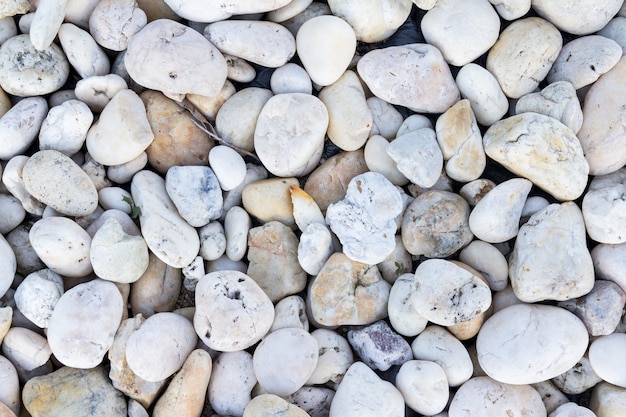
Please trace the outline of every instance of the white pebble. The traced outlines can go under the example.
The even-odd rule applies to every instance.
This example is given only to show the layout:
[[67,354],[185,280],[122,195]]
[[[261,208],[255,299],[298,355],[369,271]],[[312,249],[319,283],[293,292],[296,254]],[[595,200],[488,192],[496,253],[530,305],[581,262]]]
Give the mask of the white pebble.
[[29,274],[16,289],[14,296],[15,303],[17,307],[24,316],[41,328],[47,328],[54,309],[57,302],[64,292],[63,281],[61,276],[48,269],[45,269]]
[[229,191],[235,188],[243,182],[246,174],[246,165],[242,156],[233,149],[227,146],[221,145],[212,148],[208,156],[210,165],[216,175],[221,187],[225,191]]
[[205,261],[214,261],[221,257],[226,251],[226,245],[227,245],[225,233],[223,225],[218,221],[213,221],[201,228],[199,232],[200,242],[200,247],[199,254]]
[[240,261],[244,256],[247,249],[247,235],[252,225],[252,222],[247,212],[242,208],[238,206],[233,206],[226,214],[224,222],[224,228],[227,242],[226,251],[228,258],[234,261]]

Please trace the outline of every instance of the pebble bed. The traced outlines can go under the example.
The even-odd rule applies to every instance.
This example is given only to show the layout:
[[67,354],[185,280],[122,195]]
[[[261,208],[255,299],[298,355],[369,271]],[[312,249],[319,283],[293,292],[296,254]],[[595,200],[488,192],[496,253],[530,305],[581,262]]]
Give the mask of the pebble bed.
[[621,0],[219,0],[2,0],[0,10],[0,417],[112,416],[234,417],[401,417],[609,417],[626,416],[626,66],[626,4]]

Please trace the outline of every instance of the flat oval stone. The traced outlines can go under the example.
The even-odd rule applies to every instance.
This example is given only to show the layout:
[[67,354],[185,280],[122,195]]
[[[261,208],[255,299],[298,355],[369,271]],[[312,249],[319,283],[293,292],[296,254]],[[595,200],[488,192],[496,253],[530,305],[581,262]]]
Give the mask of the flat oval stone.
[[470,105],[475,115],[477,121],[484,126],[489,126],[501,119],[508,111],[509,103],[507,98],[495,77],[487,70],[479,65],[473,63],[469,63],[461,68],[457,74],[456,79],[456,83],[462,96],[470,101]]
[[[494,417],[505,415],[509,412],[511,416],[546,417],[546,408],[539,393],[529,385],[511,385],[494,380],[486,376],[480,376],[471,379],[461,386],[452,399],[448,412],[449,417],[475,416]],[[489,400],[485,403],[485,398],[493,398],[494,400]],[[469,415],[466,410],[472,410]]]
[[65,292],[58,301],[51,316],[48,328],[48,341],[55,357],[63,364],[70,367],[86,369],[95,367],[100,363],[113,343],[113,339],[122,319],[123,308],[123,300],[119,290],[112,282],[96,279],[85,283],[79,284]]
[[270,178],[251,182],[244,187],[241,195],[243,207],[249,214],[262,222],[279,221],[288,226],[292,226],[296,223],[293,214],[294,208],[291,199],[290,187],[299,185],[297,178]]
[[415,284],[414,274],[410,273],[406,273],[399,276],[392,285],[389,296],[388,309],[389,320],[394,330],[402,335],[410,337],[420,334],[426,327],[428,320],[421,316],[415,308],[413,301],[413,296],[415,292],[416,282]]
[[296,51],[296,43],[292,34],[283,26],[277,23],[265,21],[241,20],[228,20],[209,24],[204,30],[204,36],[223,53],[236,56],[265,67],[274,68],[282,66],[292,58]]
[[257,381],[254,371],[252,355],[243,349],[235,352],[222,352],[214,361],[208,389],[208,400],[213,410],[222,415],[242,415],[246,406],[251,400],[251,392]]
[[265,392],[272,394],[283,396],[291,395],[303,386],[315,369],[318,359],[318,345],[316,339],[303,329],[295,328],[283,328],[270,333],[261,342],[256,348],[253,355],[253,366],[258,382]]
[[[20,384],[19,383],[18,374],[14,365],[5,356],[0,356],[0,382],[3,387],[3,392],[0,396],[0,402],[12,411],[15,415],[19,414],[21,402]],[[9,414],[7,417],[11,417]]]
[[516,304],[499,311],[486,320],[478,334],[476,345],[480,366],[492,379],[509,384],[528,384],[548,380],[566,371],[576,364],[586,351],[589,337],[585,326],[576,316],[562,308],[545,305]]
[[[209,96],[214,96],[218,94],[226,81],[227,71],[226,61],[221,54],[204,36],[192,29],[177,22],[166,19],[159,19],[148,24],[129,41],[124,61],[128,72],[132,79],[144,87],[171,94],[183,94],[192,93]],[[191,67],[195,68],[194,72],[186,71]]]
[[52,149],[63,153],[68,156],[74,155],[81,149],[85,141],[87,133],[93,122],[94,116],[88,106],[82,101],[72,99],[50,108],[44,120],[43,120],[39,134],[39,150],[45,150]]
[[312,81],[309,75],[305,69],[297,64],[293,63],[288,63],[274,70],[270,79],[270,84],[271,90],[274,94],[289,93],[294,93],[296,92],[308,94],[312,94]]
[[161,312],[153,315],[146,319],[137,330],[130,335],[126,348],[126,357],[129,367],[135,374],[148,381],[154,382],[164,380],[179,370],[196,345],[197,338],[191,322],[179,314],[168,312]]
[[547,80],[551,83],[558,81],[568,81],[577,89],[593,83],[603,74],[607,72],[620,60],[622,53],[622,49],[618,43],[607,37],[596,35],[590,35],[579,38],[573,40],[564,45],[556,60],[548,73]]
[[423,17],[421,23],[421,29],[426,42],[439,48],[447,62],[455,66],[462,66],[474,60],[490,49],[498,38],[500,27],[499,17],[491,5],[487,0],[445,0],[437,2]]
[[594,269],[598,279],[609,280],[616,283],[626,292],[626,274],[624,274],[624,264],[626,261],[626,244],[619,244],[615,245],[609,244],[599,244],[592,249],[591,254],[594,266]]
[[524,113],[501,120],[490,127],[483,136],[483,142],[486,154],[512,172],[526,178],[559,200],[565,201],[574,200],[582,194],[587,184],[589,166],[583,154],[583,149],[575,134],[567,127],[555,119],[541,114],[532,113]]
[[26,151],[37,136],[37,132],[40,128],[48,111],[48,106],[44,98],[40,97],[28,97],[18,102],[0,117],[0,158],[7,160]]
[[29,274],[16,289],[14,296],[15,303],[20,312],[33,323],[42,328],[47,328],[54,309],[57,302],[64,292],[63,281],[61,276],[48,269],[45,269]]
[[194,316],[194,326],[199,337],[208,347],[219,351],[230,352],[245,349],[259,341],[270,330],[274,317],[274,308],[272,302],[259,286],[246,274],[236,271],[220,271],[207,274],[197,282],[195,299],[196,303],[196,310]]
[[350,64],[356,50],[356,35],[352,27],[342,18],[331,15],[312,17],[304,23],[298,31],[296,39],[297,51],[303,65],[312,81],[319,85],[324,86],[332,84],[342,76]]
[[229,191],[240,185],[244,181],[246,174],[246,164],[242,156],[235,150],[228,146],[220,145],[212,148],[209,154],[209,163],[215,174],[222,190]]
[[[594,283],[594,274],[593,263],[587,245],[583,216],[576,203],[569,202],[560,204],[552,204],[534,214],[520,229],[513,251],[509,257],[509,275],[516,297],[525,302],[536,302],[546,300],[568,300],[583,296],[592,290]],[[567,247],[562,246],[563,239],[567,239],[568,243]]]
[[449,396],[449,388],[447,378],[443,369],[436,363],[432,361],[416,360],[410,360],[402,365],[395,379],[396,386],[402,394],[407,404],[412,410],[425,415],[434,415],[443,411],[448,402]]
[[[357,65],[358,74],[374,95],[392,104],[403,106],[420,113],[441,113],[445,111],[460,99],[460,94],[452,76],[450,70],[441,53],[436,47],[426,44],[410,44],[401,46],[395,46],[373,50],[364,55],[359,61]],[[422,88],[414,88],[418,85]]]
[[140,279],[132,283],[130,302],[133,315],[141,314],[145,317],[149,317],[158,312],[172,311],[180,294],[182,282],[182,273],[180,268],[175,268],[168,265],[162,261],[150,251],[148,267]]
[[618,0],[610,0],[598,5],[592,0],[568,0],[561,4],[557,5],[547,0],[532,0],[532,7],[538,14],[548,20],[560,29],[575,35],[583,35],[595,32],[603,28],[609,21],[619,10],[623,3]]
[[63,86],[69,77],[70,67],[69,63],[62,51],[57,45],[53,44],[41,51],[37,50],[30,41],[29,35],[24,34],[15,36],[4,42],[0,48],[0,86],[7,93],[23,97],[43,95],[56,91]]
[[517,20],[504,29],[495,44],[491,49],[487,57],[486,68],[493,74],[500,84],[504,93],[511,98],[518,98],[525,94],[532,92],[547,75],[552,65],[557,58],[562,46],[562,37],[558,29],[546,20],[536,17]]
[[198,255],[200,244],[196,230],[185,221],[178,213],[174,205],[167,194],[164,180],[157,174],[144,170],[134,175],[131,185],[131,193],[135,204],[142,211],[139,217],[142,234],[150,250],[166,263],[171,266],[181,268],[189,264]]
[[589,348],[589,359],[591,366],[597,375],[605,381],[619,387],[626,388],[626,380],[624,372],[626,368],[626,363],[620,354],[626,346],[626,335],[622,333],[614,333],[599,337],[592,342]]
[[479,240],[474,240],[459,253],[459,260],[480,272],[486,279],[492,291],[501,291],[505,289],[508,283],[508,265],[507,260],[503,254],[498,250],[496,246],[490,244]]
[[223,198],[218,179],[211,168],[204,166],[174,166],[168,169],[165,179],[165,187],[168,195],[171,199],[181,217],[186,220],[188,224],[194,227],[201,227],[218,218],[222,215]]
[[399,170],[395,162],[387,153],[387,149],[389,142],[387,139],[380,135],[375,134],[368,138],[364,148],[364,156],[367,166],[370,171],[379,173],[389,180],[392,184],[400,186],[406,185],[409,181]]
[[259,158],[268,171],[277,176],[283,177],[298,176],[310,173],[319,161],[323,150],[324,139],[329,120],[328,111],[322,102],[314,96],[300,93],[289,93],[271,97],[264,106],[258,118],[254,135],[254,145]]
[[71,23],[63,23],[60,27],[58,33],[59,40],[62,47],[67,56],[69,62],[81,78],[86,78],[92,76],[100,76],[108,74],[110,70],[110,62],[108,57],[104,51],[96,42],[90,33]]
[[57,274],[68,277],[85,277],[93,271],[89,258],[89,251],[91,243],[91,238],[88,233],[75,222],[65,217],[45,217],[34,223],[29,232],[29,239],[33,249],[46,266]]
[[247,250],[247,236],[249,231],[252,226],[252,220],[246,211],[241,206],[235,206],[228,210],[224,219],[224,225],[226,240],[227,241],[226,252],[227,257],[232,261],[237,262],[242,260]]
[[335,251],[332,235],[328,227],[323,223],[312,223],[303,230],[298,243],[297,255],[298,261],[303,270],[312,275],[317,275],[327,260]]
[[26,216],[26,212],[18,199],[11,195],[4,194],[0,194],[0,210],[3,214],[3,218],[0,218],[0,234],[6,234],[10,232],[20,225]]
[[98,194],[92,181],[86,173],[69,157],[55,150],[42,150],[32,155],[25,164],[22,171],[22,177],[26,188],[33,197],[63,214],[70,216],[82,216],[95,212],[98,202]]
[[2,352],[15,366],[20,376],[24,379],[24,374],[29,375],[31,371],[43,366],[48,362],[52,352],[46,338],[33,330],[22,327],[18,327],[16,321],[3,338]]

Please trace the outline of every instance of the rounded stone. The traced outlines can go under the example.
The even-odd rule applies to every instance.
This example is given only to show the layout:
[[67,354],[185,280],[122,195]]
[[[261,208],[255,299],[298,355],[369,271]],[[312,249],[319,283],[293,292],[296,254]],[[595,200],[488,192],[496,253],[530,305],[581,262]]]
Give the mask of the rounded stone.
[[67,56],[69,62],[81,78],[85,78],[96,75],[105,75],[109,73],[110,69],[110,61],[104,50],[100,48],[90,33],[71,23],[63,23],[60,27],[58,33],[59,40],[63,49]]
[[622,414],[626,412],[626,389],[613,385],[607,382],[601,382],[594,387],[590,400],[589,408],[596,413],[596,417],[611,417]]
[[434,415],[443,411],[448,402],[449,396],[449,388],[447,378],[443,369],[436,363],[431,361],[415,360],[410,360],[402,365],[396,377],[396,385],[402,394],[408,406],[413,410],[424,415]]
[[129,41],[147,24],[147,18],[146,14],[139,6],[136,1],[130,0],[102,0],[96,6],[92,12],[89,19],[89,29],[96,42],[107,49],[115,51],[122,51],[128,48]]
[[585,222],[587,232],[592,239],[598,242],[608,244],[620,244],[626,242],[626,233],[623,233],[626,222],[626,217],[624,214],[624,207],[626,207],[626,201],[620,197],[626,193],[626,167],[613,173],[594,177],[583,199],[582,206],[582,212]]
[[387,155],[396,163],[396,168],[408,179],[414,184],[424,188],[432,188],[439,178],[444,162],[444,158],[434,130],[429,128],[424,128],[409,132],[397,137],[387,145],[386,150]]
[[303,329],[295,328],[282,328],[267,335],[256,348],[253,355],[253,366],[258,382],[265,392],[281,396],[287,396],[292,394],[302,387],[314,371],[318,361],[318,345],[316,339]]
[[503,254],[498,250],[496,246],[490,244],[479,240],[474,240],[459,253],[459,260],[480,272],[486,279],[492,291],[502,291],[508,285],[508,265],[507,260]]
[[63,281],[61,276],[48,269],[45,269],[31,273],[27,276],[16,289],[14,296],[15,303],[20,312],[33,323],[42,328],[47,328],[56,304],[64,292]]
[[222,415],[242,416],[246,406],[251,400],[251,392],[257,381],[254,371],[252,355],[243,349],[235,352],[224,352],[220,353],[213,363],[213,367],[208,389],[208,399],[213,410]]
[[221,189],[225,191],[229,191],[240,185],[243,181],[246,175],[246,164],[242,156],[232,148],[224,145],[220,145],[212,148],[208,155],[209,163],[219,182]]
[[[21,403],[20,387],[17,370],[13,364],[8,359],[3,356],[0,356],[0,383],[3,387],[3,391],[0,395],[0,403],[5,405],[16,415],[18,415]],[[9,414],[5,417],[11,417]]]
[[508,112],[509,104],[508,100],[498,82],[491,72],[477,64],[469,63],[461,68],[457,74],[456,78],[456,82],[462,96],[470,101],[470,105],[478,122],[484,126],[489,126],[499,120]]
[[29,97],[20,101],[8,109],[0,119],[0,158],[7,160],[26,151],[37,136],[37,132],[41,127],[49,107],[43,97]]
[[238,271],[231,270],[213,272],[206,275],[198,281],[195,294],[196,310],[194,316],[194,327],[201,340],[210,348],[219,351],[230,352],[245,349],[259,341],[270,329],[274,319],[274,308],[272,302],[259,286],[247,275]]
[[167,171],[165,179],[165,185],[167,193],[176,207],[177,211],[188,224],[194,227],[201,227],[218,218],[222,214],[223,198],[218,179],[213,170],[205,166],[172,166]]
[[576,316],[562,308],[545,305],[516,304],[499,311],[485,321],[477,336],[476,347],[480,366],[489,376],[498,381],[509,384],[528,384],[540,382],[557,376],[574,366],[586,351],[589,338],[586,327]]
[[391,366],[400,365],[412,359],[412,352],[409,344],[403,337],[393,331],[386,322],[381,320],[360,329],[353,329],[348,331],[347,338],[355,352],[370,368],[382,371],[388,370]]
[[94,118],[93,114],[87,105],[81,101],[72,99],[50,108],[46,117],[43,121],[39,135],[39,146],[40,150],[45,150],[52,149],[63,153],[68,156],[74,155],[81,149],[85,141],[87,133],[92,124]]
[[191,323],[187,319],[180,315],[168,312],[154,314],[144,321],[140,328],[130,335],[126,348],[126,358],[129,368],[138,376],[148,381],[155,382],[166,379],[180,369],[187,358],[196,346],[197,337]]
[[18,199],[11,195],[4,194],[0,194],[0,210],[3,214],[3,216],[0,220],[0,234],[6,235],[20,225],[26,216],[26,212]]
[[621,0],[611,0],[605,1],[599,4],[592,0],[567,0],[558,5],[548,0],[532,0],[532,7],[539,15],[548,20],[560,29],[566,32],[576,35],[584,35],[592,33],[602,29],[619,10],[622,5]]
[[315,96],[298,93],[289,93],[271,97],[265,104],[258,117],[254,135],[254,145],[259,158],[268,171],[277,176],[283,177],[298,176],[310,173],[318,163],[322,154],[324,139],[329,120],[328,112],[324,104]]
[[121,322],[124,307],[121,293],[112,282],[96,279],[85,283],[79,284],[65,292],[57,302],[49,322],[48,331],[48,342],[56,359],[68,367],[87,369],[96,367],[103,359],[113,342],[114,336]]
[[415,336],[422,332],[426,327],[428,320],[421,316],[415,308],[413,301],[413,297],[415,290],[415,285],[414,274],[410,273],[406,273],[399,276],[393,284],[389,294],[388,309],[389,320],[394,330],[402,335],[410,337]]
[[589,348],[589,361],[594,372],[603,380],[619,387],[626,388],[626,379],[625,374],[626,364],[621,353],[626,347],[626,334],[620,333],[615,333],[599,337],[592,342]]
[[270,79],[270,83],[271,89],[274,94],[291,93],[299,93],[312,94],[312,81],[306,70],[302,67],[294,63],[288,63],[274,70]]
[[317,342],[319,349],[318,360],[315,369],[306,382],[307,385],[316,385],[330,383],[338,384],[347,370],[354,362],[354,357],[349,343],[344,337],[332,330],[324,329],[316,329],[311,334]]
[[3,296],[11,286],[13,282],[17,268],[17,264],[16,255],[12,247],[0,233],[0,261],[5,266],[0,272],[0,296]]

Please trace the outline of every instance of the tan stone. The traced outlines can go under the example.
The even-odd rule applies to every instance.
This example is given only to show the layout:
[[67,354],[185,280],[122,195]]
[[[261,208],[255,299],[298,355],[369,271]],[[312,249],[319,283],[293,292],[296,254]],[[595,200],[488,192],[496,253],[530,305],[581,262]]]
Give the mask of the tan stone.
[[597,417],[611,417],[623,415],[626,413],[626,388],[616,386],[603,381],[594,387],[589,404],[589,408],[595,413]]
[[317,203],[321,210],[325,211],[330,204],[340,201],[345,195],[350,180],[357,175],[364,173],[368,171],[367,165],[365,161],[363,150],[349,152],[342,152],[331,157],[310,174],[305,184],[304,189]]
[[13,309],[9,305],[4,307],[0,308],[0,345],[1,345],[5,335],[9,330],[11,326],[13,313]]
[[212,368],[212,363],[211,356],[206,351],[199,349],[195,349],[188,357],[180,370],[169,384],[166,390],[156,403],[152,415],[154,417],[193,417],[198,416],[202,413]]
[[279,415],[282,417],[310,417],[310,415],[299,407],[289,403],[278,396],[271,394],[263,394],[256,397],[248,404],[244,410],[243,417],[273,417]]
[[272,178],[254,182],[245,186],[242,193],[242,202],[245,209],[250,215],[255,217],[262,222],[277,221],[289,226],[295,226],[295,220],[293,216],[293,207],[291,199],[290,186],[298,186],[300,182],[295,178]]
[[173,12],[171,8],[166,4],[164,0],[137,0],[137,3],[139,6],[145,13],[147,17],[147,21],[150,22],[159,19],[163,19],[180,20],[181,18]]
[[309,317],[322,326],[357,325],[365,325],[387,317],[387,308],[390,286],[382,277],[376,265],[369,265],[351,260],[342,253],[335,253],[328,260],[318,275],[312,282],[309,289],[308,306],[311,312]]
[[6,93],[5,91],[0,88],[0,117],[2,117],[12,106],[12,104],[9,97]]
[[159,92],[153,91],[146,91],[140,96],[146,107],[147,117],[154,135],[153,143],[146,149],[150,165],[164,175],[170,167],[178,165],[182,166],[189,165],[208,165],[208,153],[213,146],[213,142],[206,133],[193,123],[191,115],[183,108],[177,105],[173,100],[169,99]]
[[130,301],[133,315],[141,314],[146,318],[158,312],[171,311],[174,307],[181,290],[182,274],[181,269],[172,267],[166,264],[150,251],[148,267],[140,279],[132,283]]
[[190,93],[185,96],[196,108],[203,116],[209,120],[215,120],[217,114],[221,107],[236,91],[235,87],[228,79],[218,94],[214,96],[204,96]]

